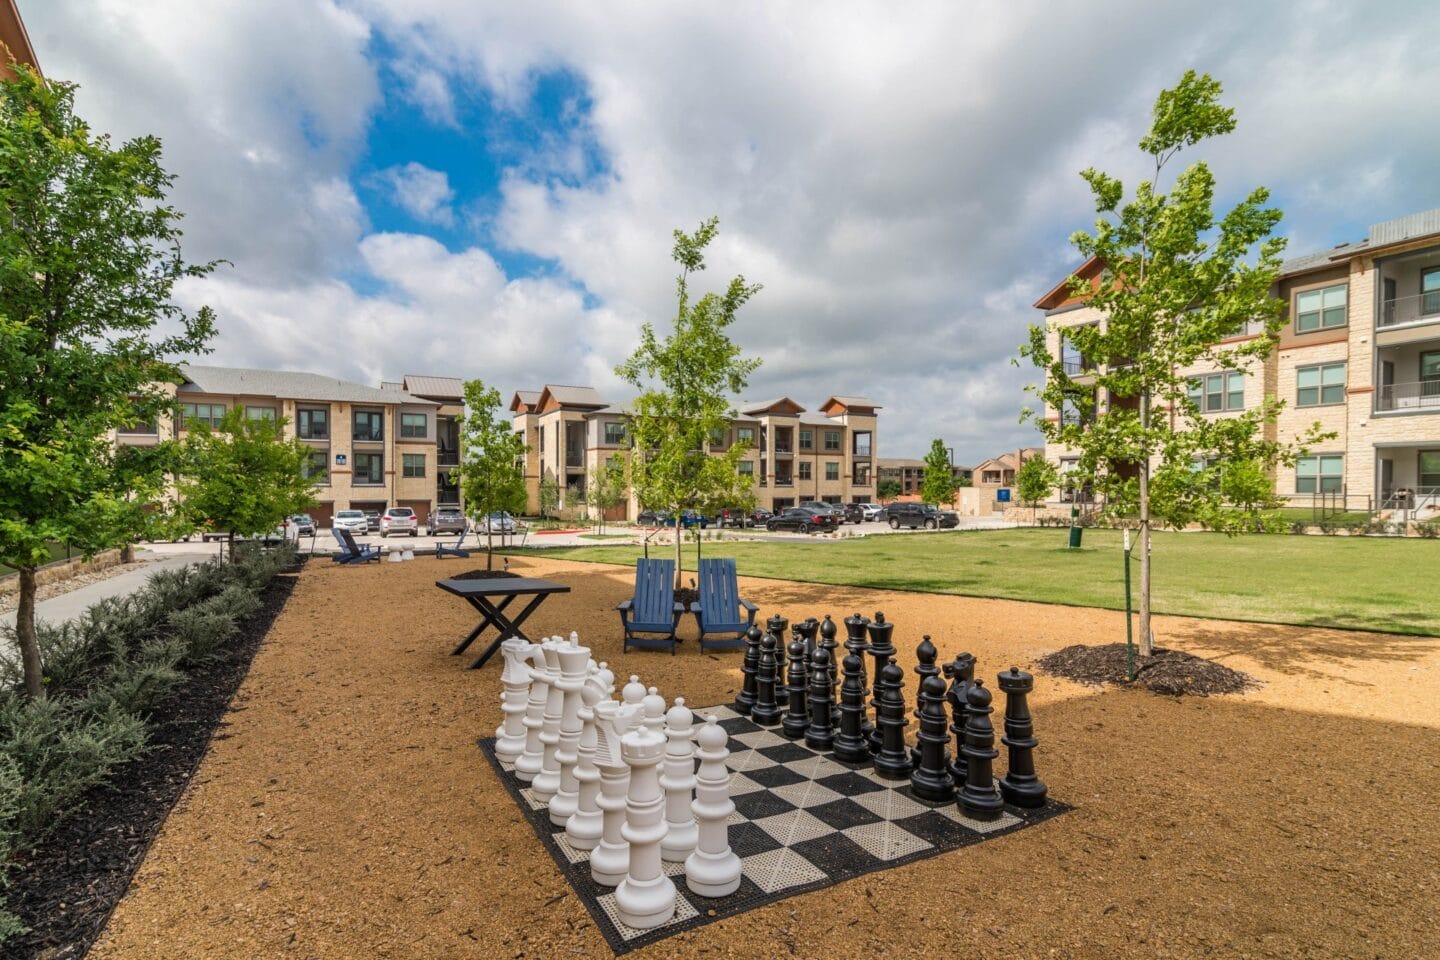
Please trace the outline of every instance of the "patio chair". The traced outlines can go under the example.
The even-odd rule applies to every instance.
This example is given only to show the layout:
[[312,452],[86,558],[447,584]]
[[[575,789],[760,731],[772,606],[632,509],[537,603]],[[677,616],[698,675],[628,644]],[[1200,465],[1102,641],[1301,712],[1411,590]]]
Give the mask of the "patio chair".
[[617,605],[621,619],[624,636],[622,651],[627,652],[630,645],[645,648],[669,648],[673,656],[677,641],[676,632],[685,607],[674,599],[674,561],[642,558],[636,561],[635,596]]
[[353,563],[378,562],[381,558],[380,550],[376,547],[358,545],[350,530],[335,530],[334,533],[343,548],[343,553],[335,556],[333,559],[343,564]]
[[437,541],[435,552],[435,558],[439,559],[450,556],[466,559],[470,558],[470,552],[462,547],[469,530],[468,524],[462,530],[456,544],[452,547],[441,544]]
[[706,634],[733,634],[733,636],[708,641],[709,646],[721,649],[732,649],[745,647],[745,634],[754,623],[758,608],[755,603],[739,598],[736,565],[734,558],[700,559],[698,584],[699,600],[691,605],[691,612],[695,615],[700,633],[700,651],[704,652],[707,645]]

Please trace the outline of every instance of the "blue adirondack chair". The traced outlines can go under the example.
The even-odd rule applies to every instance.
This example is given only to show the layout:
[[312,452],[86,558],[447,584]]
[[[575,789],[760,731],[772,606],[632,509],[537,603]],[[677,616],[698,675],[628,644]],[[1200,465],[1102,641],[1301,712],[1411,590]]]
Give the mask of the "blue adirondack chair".
[[469,530],[468,524],[462,530],[458,540],[453,547],[443,545],[437,542],[435,552],[436,560],[448,556],[452,556],[468,560],[470,552],[462,547]]
[[342,552],[332,557],[334,561],[344,564],[361,563],[380,560],[380,552],[378,548],[370,546],[362,546],[357,543],[349,530],[331,530],[341,547]]
[[636,564],[635,597],[618,605],[624,636],[622,650],[628,652],[628,646],[656,648],[668,647],[673,656],[677,641],[676,632],[685,607],[674,599],[674,562],[670,560],[655,560],[640,558]]
[[724,649],[743,648],[745,634],[754,623],[758,607],[752,603],[739,597],[736,564],[733,558],[700,559],[698,586],[700,599],[691,605],[691,612],[695,615],[700,632],[700,648],[703,653],[707,646],[706,634],[732,634],[735,636],[708,641],[710,646]]

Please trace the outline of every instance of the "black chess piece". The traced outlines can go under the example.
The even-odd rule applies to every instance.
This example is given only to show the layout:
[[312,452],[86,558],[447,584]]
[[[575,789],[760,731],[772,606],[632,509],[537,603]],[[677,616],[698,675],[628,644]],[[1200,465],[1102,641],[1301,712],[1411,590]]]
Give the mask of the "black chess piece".
[[[864,654],[867,650],[866,629],[870,621],[857,612],[843,621],[846,629],[846,637],[844,645],[848,655],[857,655],[860,665],[859,672],[861,689],[867,694],[870,688],[867,679],[864,658]],[[868,715],[862,710],[861,719],[861,732],[868,742],[869,736],[874,727]],[[864,703],[862,695],[862,708]],[[843,706],[843,694],[841,700]]]
[[968,653],[961,653],[950,663],[943,666],[943,675],[952,681],[946,695],[946,700],[950,708],[952,720],[949,728],[955,739],[954,757],[949,769],[956,789],[963,787],[967,776],[963,751],[966,716],[966,696],[973,681],[975,666],[975,657]]
[[874,620],[866,626],[870,636],[867,652],[874,658],[873,682],[871,706],[875,717],[875,725],[870,735],[870,745],[872,754],[878,754],[881,748],[882,736],[879,724],[879,711],[881,687],[880,674],[883,667],[897,652],[892,642],[894,625],[886,622],[883,612],[877,612]]
[[839,645],[837,641],[838,628],[828,613],[819,627],[820,640],[816,647],[825,649],[828,655],[830,669],[829,673],[831,681],[830,699],[832,711],[831,723],[832,727],[839,725],[839,707],[837,687],[840,679],[839,672],[840,659],[837,653]]
[[966,760],[967,779],[960,793],[960,804],[964,814],[977,820],[987,821],[997,819],[1003,811],[1003,801],[996,789],[993,777],[993,761],[999,754],[994,748],[994,730],[990,718],[992,712],[990,691],[983,687],[983,681],[976,679],[967,693],[967,699],[964,753]]
[[[932,642],[930,635],[922,635],[922,640],[916,650],[917,664],[913,669],[917,676],[917,702],[913,714],[919,724],[923,702],[920,697],[926,679],[931,676],[940,676],[941,668],[934,666],[938,652]],[[920,762],[920,745],[911,748],[912,764],[918,766]]]
[[820,623],[811,617],[795,624],[793,628],[793,635],[803,641],[803,665],[806,685],[808,685],[811,663],[816,644],[815,637]]
[[1038,743],[1033,734],[1033,725],[1027,701],[1028,694],[1033,690],[1033,676],[1012,666],[1011,670],[998,674],[998,685],[1006,695],[1003,744],[1008,748],[1008,770],[999,782],[1003,799],[1017,806],[1031,808],[1043,806],[1048,792],[1045,784],[1035,774],[1033,752]]
[[807,680],[804,665],[804,655],[805,645],[797,625],[796,632],[788,647],[789,663],[787,678],[787,698],[788,710],[783,720],[782,731],[785,736],[795,740],[804,736],[809,720],[807,708]]
[[851,651],[843,660],[844,681],[841,688],[840,731],[834,742],[833,757],[844,763],[864,763],[870,759],[868,740],[864,733],[862,726],[866,713],[865,700],[867,691],[865,683],[863,659],[859,653]]
[[737,695],[734,702],[734,709],[744,715],[748,715],[756,702],[756,676],[760,655],[761,633],[759,627],[752,624],[747,631],[745,636],[746,648],[741,667],[743,678],[741,691]]
[[783,638],[786,630],[788,629],[789,623],[787,619],[777,614],[770,617],[767,620],[766,630],[777,638],[777,644],[783,643]]
[[832,750],[835,742],[832,707],[833,685],[830,666],[830,652],[822,645],[815,652],[812,662],[812,669],[809,693],[810,722],[805,733],[805,742],[808,747],[817,750]]
[[911,767],[910,759],[904,743],[904,727],[908,725],[903,696],[903,670],[893,661],[887,661],[880,671],[880,715],[876,722],[881,734],[881,747],[874,760],[874,768],[877,774],[887,779],[904,779],[909,775]]
[[923,677],[918,697],[919,754],[917,763],[910,777],[912,792],[921,799],[938,804],[955,800],[955,787],[946,765],[949,738],[946,731],[945,682],[937,673]]
[[776,699],[777,664],[776,655],[777,636],[768,632],[762,637],[760,658],[757,670],[757,699],[751,710],[750,717],[754,722],[763,726],[773,726],[781,721],[781,711]]

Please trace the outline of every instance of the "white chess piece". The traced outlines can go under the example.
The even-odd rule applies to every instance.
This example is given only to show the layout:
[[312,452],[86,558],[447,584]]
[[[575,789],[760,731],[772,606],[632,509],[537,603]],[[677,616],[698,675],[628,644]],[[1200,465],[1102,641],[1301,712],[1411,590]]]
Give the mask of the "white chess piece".
[[559,655],[562,643],[558,637],[553,637],[541,643],[541,649],[544,656],[549,684],[540,737],[543,752],[541,770],[534,778],[531,785],[535,798],[546,805],[559,790],[560,770],[556,753],[559,742],[559,730],[563,715],[564,692],[559,683],[561,673]]
[[504,662],[501,680],[504,689],[501,695],[503,722],[496,730],[495,755],[503,761],[514,763],[524,752],[526,733],[524,722],[531,685],[531,677],[527,662],[535,645],[528,641],[513,637],[503,641],[500,648]]
[[534,643],[528,653],[530,688],[523,723],[526,730],[526,739],[522,754],[515,762],[515,774],[521,782],[530,783],[541,770],[543,765],[543,745],[540,738],[543,726],[543,714],[548,701],[551,679],[545,665],[542,647],[544,643]]
[[645,727],[664,738],[666,704],[664,698],[658,694],[658,688],[651,686],[648,690],[648,694],[643,698],[642,703],[644,712],[643,721]]
[[414,541],[407,541],[403,546],[402,560],[411,561],[415,559],[414,548]]
[[558,684],[563,693],[562,714],[556,758],[560,771],[558,790],[549,803],[549,814],[552,825],[563,827],[576,811],[578,800],[578,782],[575,776],[579,742],[582,732],[580,713],[582,704],[581,689],[585,682],[591,651],[587,648],[576,644],[577,634],[572,633],[570,640],[561,647],[558,653],[561,665],[561,677]]
[[728,753],[726,731],[710,715],[696,735],[700,765],[697,777],[696,799],[691,807],[699,823],[697,849],[685,860],[685,877],[688,888],[700,896],[711,898],[727,896],[740,887],[742,869],[741,861],[731,848],[728,839],[728,819],[736,807],[729,794],[731,775],[725,764]]
[[386,556],[388,562],[393,563],[398,563],[403,561],[403,552],[388,545],[384,545],[382,551]]
[[629,682],[622,688],[622,701],[627,704],[642,705],[647,690],[636,675],[631,675]]
[[595,709],[606,698],[613,675],[607,677],[609,670],[601,667],[585,679],[581,689],[582,705],[579,712],[582,726],[582,731],[577,750],[578,757],[574,775],[578,785],[576,810],[565,823],[565,833],[572,847],[582,850],[593,850],[603,834],[603,814],[599,806],[600,772],[596,762],[598,736]]
[[663,873],[660,844],[665,836],[664,805],[656,768],[665,752],[665,738],[646,726],[626,733],[621,739],[623,758],[631,770],[626,803],[626,821],[621,833],[629,846],[629,865],[625,876],[615,891],[615,902],[621,922],[637,930],[647,930],[669,921],[675,914],[677,892],[673,882]]
[[624,879],[629,864],[629,849],[623,835],[629,774],[629,768],[623,759],[621,740],[640,720],[639,704],[621,704],[611,700],[602,700],[595,706],[595,725],[597,736],[595,760],[600,776],[600,793],[597,802],[602,814],[602,837],[589,858],[592,880],[599,885],[615,887]]
[[696,781],[694,766],[693,713],[685,706],[684,697],[676,699],[673,707],[666,715],[665,735],[667,744],[660,784],[665,797],[667,834],[661,845],[662,859],[671,862],[683,862],[695,848],[698,840],[698,830],[691,807]]

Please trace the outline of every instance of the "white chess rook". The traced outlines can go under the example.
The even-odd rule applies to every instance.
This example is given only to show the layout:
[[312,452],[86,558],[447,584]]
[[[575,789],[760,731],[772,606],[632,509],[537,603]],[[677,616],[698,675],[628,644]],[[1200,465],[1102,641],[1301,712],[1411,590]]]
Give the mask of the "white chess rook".
[[629,863],[629,848],[623,834],[630,767],[623,760],[621,740],[639,721],[640,709],[638,703],[619,704],[611,700],[602,700],[595,707],[595,724],[597,736],[595,760],[600,776],[600,794],[597,802],[602,814],[602,837],[590,856],[592,880],[599,885],[615,887],[624,879]]
[[696,781],[694,767],[693,714],[685,705],[684,698],[676,698],[674,707],[666,714],[665,736],[667,744],[660,784],[665,797],[667,833],[661,845],[662,858],[669,862],[683,862],[695,848],[698,840],[698,829],[691,807]]
[[504,689],[501,695],[503,722],[496,732],[495,755],[503,761],[514,763],[524,752],[526,733],[524,722],[532,680],[527,662],[535,645],[528,641],[513,637],[501,642],[501,651],[504,663],[501,680]]
[[661,793],[657,769],[665,751],[665,738],[647,726],[627,732],[621,739],[623,758],[630,768],[630,780],[626,803],[626,820],[622,833],[629,846],[629,864],[627,873],[615,892],[615,901],[621,922],[635,929],[647,930],[668,922],[675,914],[677,892],[673,882],[663,872],[660,845],[667,831],[664,819],[664,800]]
[[729,794],[731,775],[725,764],[728,753],[726,731],[710,715],[696,735],[700,762],[693,812],[699,823],[698,847],[685,861],[685,878],[688,889],[701,896],[711,898],[727,896],[737,890],[741,882],[742,864],[728,843],[728,818],[736,808]]
[[575,769],[575,777],[578,785],[576,811],[565,823],[565,833],[572,847],[582,850],[593,850],[603,834],[603,815],[599,805],[600,773],[595,761],[598,738],[595,709],[600,702],[606,698],[613,683],[613,676],[603,662],[586,679],[581,689],[582,704],[580,710],[581,734],[577,750],[578,757]]
[[578,782],[575,776],[579,741],[582,733],[581,708],[581,690],[586,678],[590,661],[590,648],[577,645],[577,635],[573,632],[569,641],[560,648],[558,655],[561,666],[561,677],[558,683],[563,695],[562,714],[556,757],[560,770],[558,790],[549,803],[549,817],[553,825],[563,827],[576,811],[578,803]]
[[564,692],[559,683],[561,673],[559,655],[563,642],[559,637],[552,637],[541,644],[546,666],[547,675],[550,680],[540,736],[543,751],[541,771],[532,780],[532,790],[537,800],[547,805],[558,791],[560,783],[560,770],[557,755],[563,711]]
[[526,658],[529,663],[528,672],[531,683],[523,723],[527,734],[522,754],[515,762],[515,774],[520,781],[530,783],[541,770],[543,763],[543,745],[540,738],[543,726],[543,716],[550,690],[550,678],[546,668],[541,643],[532,644]]

